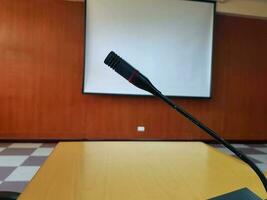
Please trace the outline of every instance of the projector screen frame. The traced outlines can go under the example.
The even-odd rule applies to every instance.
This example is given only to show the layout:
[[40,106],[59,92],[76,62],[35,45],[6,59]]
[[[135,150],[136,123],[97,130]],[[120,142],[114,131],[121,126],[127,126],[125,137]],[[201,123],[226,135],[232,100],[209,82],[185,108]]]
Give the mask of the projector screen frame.
[[[211,0],[182,0],[185,1],[191,1],[209,3],[213,4],[213,22],[212,37],[211,41],[212,43],[211,62],[211,66],[210,71],[211,69],[210,78],[210,91],[209,96],[205,97],[199,96],[189,96],[175,95],[176,96],[169,95],[165,95],[172,98],[195,99],[211,99],[212,97],[213,91],[212,93],[213,87],[213,77],[214,57],[214,39],[215,35],[216,15],[216,7],[217,1]],[[109,95],[116,96],[126,96],[145,97],[153,97],[153,95],[135,94],[111,93],[113,94],[107,93],[85,92],[85,86],[86,66],[86,39],[87,19],[87,0],[84,0],[84,48],[83,71],[82,90],[82,94],[84,95],[88,95],[107,96],[105,95],[111,96]]]

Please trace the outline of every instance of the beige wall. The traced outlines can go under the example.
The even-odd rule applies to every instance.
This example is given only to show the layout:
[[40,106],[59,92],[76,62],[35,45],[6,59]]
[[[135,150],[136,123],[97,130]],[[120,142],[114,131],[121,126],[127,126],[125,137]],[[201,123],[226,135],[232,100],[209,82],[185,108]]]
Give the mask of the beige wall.
[[262,17],[267,18],[267,0],[224,0],[223,3],[218,3],[217,6],[217,12],[233,14],[244,15],[252,16],[257,17]]

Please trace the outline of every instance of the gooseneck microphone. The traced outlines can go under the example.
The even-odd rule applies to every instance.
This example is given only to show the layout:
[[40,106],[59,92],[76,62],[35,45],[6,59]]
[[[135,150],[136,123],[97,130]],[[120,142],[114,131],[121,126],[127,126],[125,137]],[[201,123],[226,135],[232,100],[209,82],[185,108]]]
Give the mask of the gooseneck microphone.
[[222,144],[231,151],[242,160],[246,163],[253,169],[260,179],[264,187],[267,193],[267,181],[264,175],[260,169],[244,154],[238,150],[215,132],[206,126],[201,122],[195,118],[181,107],[174,104],[170,99],[163,95],[160,91],[155,88],[148,78],[143,75],[137,70],[124,60],[115,53],[111,51],[106,58],[104,63],[109,66],[135,86],[148,92],[158,97],[168,104],[177,111],[197,126],[203,130],[212,137],[218,142]]
[[137,87],[153,94],[157,96],[158,96],[158,93],[160,93],[152,84],[149,80],[148,78],[143,75],[137,70],[124,60],[115,53],[112,50],[106,58],[104,62],[105,64],[109,66],[131,83]]

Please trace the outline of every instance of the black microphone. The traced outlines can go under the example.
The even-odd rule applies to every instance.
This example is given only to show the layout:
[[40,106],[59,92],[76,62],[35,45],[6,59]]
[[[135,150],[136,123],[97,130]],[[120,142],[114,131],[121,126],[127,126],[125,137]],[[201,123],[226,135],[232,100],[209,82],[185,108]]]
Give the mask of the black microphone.
[[124,60],[112,51],[108,55],[105,60],[104,63],[109,66],[126,79],[134,85],[139,88],[149,92],[160,98],[168,104],[178,112],[188,119],[197,126],[203,130],[212,137],[218,142],[222,144],[231,151],[242,160],[246,163],[253,169],[260,179],[266,191],[267,191],[267,181],[264,174],[262,172],[247,156],[238,150],[232,145],[225,140],[214,131],[209,128],[186,111],[181,107],[173,103],[170,99],[163,95],[160,91],[155,88],[148,78],[143,75],[137,70]]
[[153,94],[157,96],[159,96],[160,91],[157,90],[149,80],[148,78],[143,75],[137,70],[119,56],[115,53],[112,50],[108,55],[104,61],[105,64],[109,66],[119,74],[131,83],[137,87]]

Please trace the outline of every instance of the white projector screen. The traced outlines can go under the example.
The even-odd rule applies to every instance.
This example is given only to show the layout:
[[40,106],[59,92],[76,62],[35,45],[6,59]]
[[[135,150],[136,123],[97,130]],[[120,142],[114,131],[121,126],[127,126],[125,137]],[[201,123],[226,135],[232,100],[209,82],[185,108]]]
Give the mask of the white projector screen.
[[130,84],[130,83],[104,64],[104,60],[110,51],[113,51],[149,78],[152,83],[164,94],[170,96],[197,97],[210,97],[211,91],[212,56],[213,38],[213,31],[215,3],[204,1],[170,0],[86,0],[86,37],[84,82],[83,93],[89,93],[112,94],[135,95],[149,95],[148,93]]

